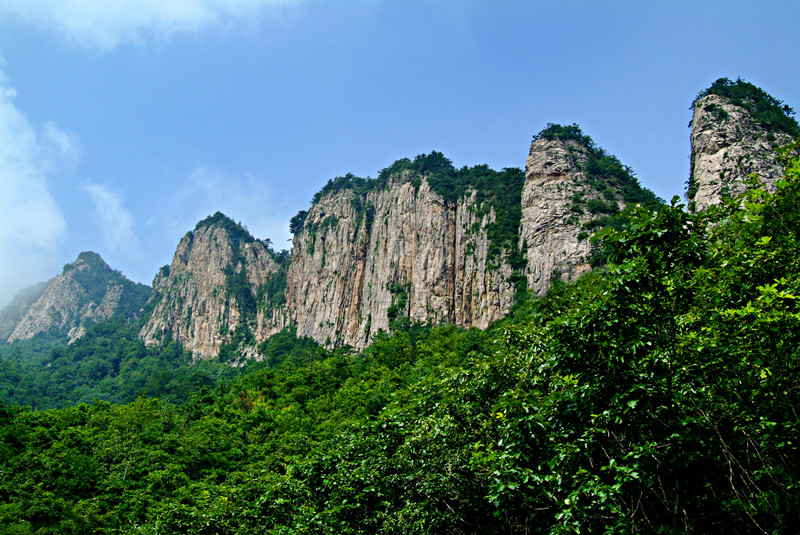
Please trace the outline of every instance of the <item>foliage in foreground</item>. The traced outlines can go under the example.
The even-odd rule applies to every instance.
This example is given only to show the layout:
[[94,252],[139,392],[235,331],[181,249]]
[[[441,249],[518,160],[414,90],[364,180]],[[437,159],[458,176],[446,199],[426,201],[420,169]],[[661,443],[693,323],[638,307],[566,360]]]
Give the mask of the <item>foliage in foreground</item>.
[[545,298],[528,302],[515,315],[488,331],[414,327],[377,340],[363,355],[332,354],[316,362],[296,362],[250,372],[213,391],[199,391],[181,408],[156,399],[140,399],[130,405],[93,404],[43,412],[5,406],[0,413],[0,533],[205,533],[623,533],[796,533],[800,527],[798,445],[800,433],[800,308],[800,160],[793,160],[774,196],[753,188],[743,201],[691,215],[676,204],[659,211],[632,207],[626,228],[601,232],[597,238],[608,259],[607,266],[572,285],[557,285]]

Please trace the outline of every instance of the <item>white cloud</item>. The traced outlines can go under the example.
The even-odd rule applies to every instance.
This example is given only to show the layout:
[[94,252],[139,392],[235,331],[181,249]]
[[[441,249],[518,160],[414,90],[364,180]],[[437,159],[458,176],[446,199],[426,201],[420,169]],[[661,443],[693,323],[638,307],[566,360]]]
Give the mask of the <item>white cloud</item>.
[[83,188],[90,196],[93,202],[96,221],[101,232],[106,246],[116,252],[129,256],[136,256],[141,249],[139,240],[135,230],[135,224],[133,215],[124,205],[122,197],[118,194],[112,191],[106,186],[90,182],[83,183]]
[[49,191],[48,179],[54,170],[77,161],[80,153],[80,146],[74,135],[60,129],[53,123],[47,123],[38,131],[14,102],[16,92],[8,86],[6,79],[0,71],[0,260],[0,307],[9,300],[13,293],[26,285],[51,277],[60,260],[58,252],[60,241],[66,233],[66,224],[62,212]]
[[54,30],[78,46],[102,50],[111,50],[124,43],[137,43],[150,38],[168,38],[174,33],[198,31],[205,28],[249,25],[267,13],[278,15],[297,5],[300,0],[6,0],[0,3],[0,16],[12,17],[48,30]]

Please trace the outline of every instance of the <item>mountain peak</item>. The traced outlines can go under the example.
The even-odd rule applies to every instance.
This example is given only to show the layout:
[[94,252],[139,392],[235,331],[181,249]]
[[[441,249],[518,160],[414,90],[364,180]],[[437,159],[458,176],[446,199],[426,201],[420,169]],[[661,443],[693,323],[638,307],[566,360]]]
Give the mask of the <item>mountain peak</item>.
[[577,123],[569,125],[565,125],[554,123],[547,123],[546,127],[533,137],[533,141],[547,140],[552,141],[572,142],[591,150],[596,148],[594,142],[591,137],[585,134]]
[[95,269],[112,272],[114,271],[101,257],[98,253],[91,251],[84,251],[79,254],[76,260],[65,265],[62,271],[62,274],[66,274],[71,271],[76,269],[80,270]]
[[687,196],[690,209],[699,211],[745,192],[750,174],[756,174],[763,185],[770,191],[774,191],[774,182],[783,174],[783,166],[775,157],[775,148],[785,145],[800,134],[793,110],[755,85],[739,79],[735,82],[722,77],[706,90],[700,92],[692,103],[693,116],[691,125],[691,173],[688,184]]
[[194,230],[196,231],[204,227],[213,225],[230,226],[236,226],[241,227],[241,225],[237,223],[232,219],[220,211],[217,211],[213,214],[208,216],[197,223]]
[[256,316],[265,311],[263,300],[269,292],[267,288],[279,266],[274,262],[269,240],[256,240],[244,226],[218,211],[198,223],[179,243],[170,266],[161,269],[154,280],[152,299],[153,311],[139,335],[148,345],[174,339],[179,341],[198,358],[210,358],[218,355],[223,345],[238,343],[240,337],[256,328],[259,322]]
[[205,229],[216,228],[223,229],[231,240],[245,244],[251,243],[257,241],[243,224],[235,221],[220,211],[216,211],[214,214],[207,217],[197,223],[193,232],[196,233]]

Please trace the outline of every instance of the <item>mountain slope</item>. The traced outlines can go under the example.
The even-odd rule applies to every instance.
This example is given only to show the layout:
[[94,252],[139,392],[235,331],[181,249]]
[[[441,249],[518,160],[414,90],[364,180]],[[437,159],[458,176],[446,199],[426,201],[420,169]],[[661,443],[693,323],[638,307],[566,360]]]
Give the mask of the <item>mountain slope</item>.
[[14,297],[11,302],[0,311],[0,343],[7,341],[9,337],[14,331],[16,327],[28,312],[30,308],[42,295],[53,281],[53,279],[47,281],[38,283],[20,291]]
[[[82,252],[75,262],[65,265],[61,274],[48,283],[37,299],[30,304],[24,314],[20,314],[22,302],[13,303],[3,311],[11,318],[11,308],[16,308],[19,319],[6,339],[7,342],[30,339],[41,334],[64,336],[71,342],[82,336],[88,326],[117,314],[131,320],[135,318],[150,294],[150,288],[130,281],[107,265],[96,252]],[[30,297],[34,297],[42,287],[36,287]],[[4,325],[4,331],[10,330],[11,323]]]

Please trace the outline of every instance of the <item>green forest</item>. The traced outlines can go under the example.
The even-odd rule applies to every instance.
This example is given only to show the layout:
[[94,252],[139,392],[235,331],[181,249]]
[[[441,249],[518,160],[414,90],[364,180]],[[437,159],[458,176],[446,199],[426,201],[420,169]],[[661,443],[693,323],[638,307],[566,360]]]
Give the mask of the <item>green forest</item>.
[[[64,385],[114,366],[143,366],[142,384],[103,386],[136,398],[113,403],[94,400],[56,408],[35,409],[11,402],[0,406],[0,534],[266,534],[691,533],[797,533],[800,528],[800,353],[800,162],[797,143],[784,151],[785,175],[773,195],[755,187],[743,197],[698,214],[687,212],[677,197],[659,211],[640,204],[628,207],[624,225],[602,229],[592,239],[606,263],[572,284],[556,283],[545,297],[526,299],[508,317],[484,331],[413,325],[377,338],[364,352],[326,349],[286,331],[263,346],[271,358],[228,375],[219,369],[165,366],[160,380],[155,369],[165,362],[184,363],[189,359],[177,345],[150,354],[136,339],[126,339],[124,321],[97,324],[93,335],[50,358],[63,359]],[[84,363],[89,355],[109,354],[109,362]],[[108,351],[84,346],[107,341]]]

